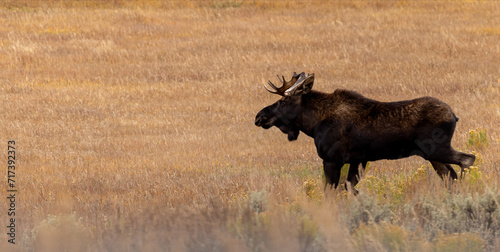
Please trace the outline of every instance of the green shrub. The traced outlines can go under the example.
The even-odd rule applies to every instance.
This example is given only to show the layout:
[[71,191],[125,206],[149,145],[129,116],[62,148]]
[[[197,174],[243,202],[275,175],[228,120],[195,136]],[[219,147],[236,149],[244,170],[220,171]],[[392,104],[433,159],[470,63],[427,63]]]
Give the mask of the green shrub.
[[440,234],[434,242],[434,251],[439,252],[468,252],[481,251],[485,250],[486,241],[477,235],[469,233],[463,233],[461,234],[454,234],[446,235]]
[[477,128],[477,129],[469,131],[469,138],[467,144],[467,146],[471,149],[485,149],[488,145],[488,140],[487,133],[486,129]]
[[48,215],[47,219],[39,223],[29,234],[25,234],[23,238],[25,245],[35,251],[89,251],[91,242],[88,230],[83,226],[81,218],[77,218],[75,213],[74,214],[58,216]]
[[322,198],[324,196],[322,191],[323,191],[319,186],[319,184],[317,180],[313,178],[309,178],[304,182],[303,187],[305,191],[306,195],[306,197],[314,201],[315,202],[320,203]]
[[267,192],[264,190],[260,191],[256,191],[251,194],[250,199],[250,206],[252,210],[258,213],[264,212],[267,208],[268,200]]
[[368,194],[362,192],[356,196],[350,204],[348,213],[346,215],[347,220],[349,228],[352,232],[354,230],[362,224],[368,224],[384,222],[391,222],[393,215],[388,205],[378,203],[377,199]]
[[411,226],[416,230],[418,229],[423,231],[429,240],[435,240],[440,234],[469,233],[478,233],[482,239],[486,240],[489,244],[493,244],[500,234],[496,231],[500,229],[500,217],[499,204],[500,196],[497,191],[493,191],[480,194],[461,194],[433,195],[433,197],[423,198],[407,207],[406,211],[409,215],[407,219],[413,220],[413,223],[404,223]]
[[299,219],[298,239],[299,245],[301,251],[317,251],[321,250],[321,235],[319,231],[319,225],[307,215],[302,215]]
[[412,185],[416,182],[421,180],[427,178],[427,174],[426,170],[429,168],[425,165],[423,165],[409,176],[403,175],[399,175],[391,177],[383,176],[384,177],[367,176],[361,181],[359,187],[363,187],[371,194],[376,195],[378,201],[382,202],[389,201],[391,208],[395,208],[399,205],[406,200],[407,196],[406,194],[408,190],[410,190]]
[[412,234],[408,231],[399,226],[387,223],[383,223],[378,225],[362,225],[357,229],[353,235],[353,244],[357,252],[358,251],[428,251],[430,244],[418,236]]

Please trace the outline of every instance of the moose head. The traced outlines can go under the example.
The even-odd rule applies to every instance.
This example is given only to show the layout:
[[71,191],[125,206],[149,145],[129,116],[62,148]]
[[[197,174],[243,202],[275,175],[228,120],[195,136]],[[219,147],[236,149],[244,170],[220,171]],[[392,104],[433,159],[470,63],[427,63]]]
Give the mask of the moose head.
[[271,93],[282,96],[282,98],[273,104],[266,107],[257,114],[255,121],[256,126],[259,126],[265,129],[275,126],[288,136],[288,141],[293,141],[297,139],[300,131],[294,121],[301,115],[301,110],[302,96],[310,92],[314,83],[314,74],[307,74],[303,72],[299,74],[294,72],[293,76],[290,81],[285,81],[284,75],[281,78],[277,76],[280,82],[282,82],[282,86],[278,88],[270,81],[268,83],[270,88],[264,84],[264,87]]

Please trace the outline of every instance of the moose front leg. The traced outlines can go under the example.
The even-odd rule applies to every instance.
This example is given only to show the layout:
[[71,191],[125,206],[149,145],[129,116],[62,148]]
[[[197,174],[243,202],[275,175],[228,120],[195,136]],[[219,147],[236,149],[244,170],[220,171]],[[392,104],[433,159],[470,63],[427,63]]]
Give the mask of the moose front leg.
[[[348,172],[347,181],[349,182],[354,195],[358,195],[358,191],[354,188],[358,183],[361,178],[362,174],[362,172],[366,169],[367,161],[362,161],[364,162],[353,162],[350,163],[350,167]],[[362,164],[362,170],[358,167],[360,163]],[[346,189],[348,189],[347,182],[346,184]]]
[[331,161],[324,160],[323,162],[324,170],[326,181],[325,188],[324,188],[326,191],[327,186],[330,185],[330,188],[337,188],[339,182],[341,171],[343,164],[344,163]]
[[354,195],[356,195],[359,193],[358,192],[354,187],[358,184],[360,176],[359,167],[360,162],[351,162],[350,165],[348,173],[347,180],[349,183],[351,188],[348,188],[348,183],[346,183],[345,188],[347,190],[352,190]]

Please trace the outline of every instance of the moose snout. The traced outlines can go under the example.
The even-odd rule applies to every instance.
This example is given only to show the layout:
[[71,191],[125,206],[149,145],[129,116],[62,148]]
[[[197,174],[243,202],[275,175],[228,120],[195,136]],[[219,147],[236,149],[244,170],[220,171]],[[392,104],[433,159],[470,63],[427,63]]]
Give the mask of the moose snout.
[[256,117],[255,121],[255,125],[262,128],[266,129],[270,128],[273,125],[272,118],[267,117],[269,116],[264,115],[261,113],[259,113]]
[[255,125],[260,127],[264,121],[267,121],[267,118],[262,118],[264,117],[257,116],[255,120]]

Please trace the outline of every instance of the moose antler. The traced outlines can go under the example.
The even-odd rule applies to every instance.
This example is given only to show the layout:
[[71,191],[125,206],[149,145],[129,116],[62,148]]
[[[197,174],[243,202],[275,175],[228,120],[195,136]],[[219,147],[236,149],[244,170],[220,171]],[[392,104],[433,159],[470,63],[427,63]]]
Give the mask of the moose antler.
[[264,83],[266,90],[274,94],[277,94],[283,96],[290,96],[285,93],[302,79],[305,78],[305,73],[303,72],[299,74],[298,75],[295,71],[292,78],[290,81],[286,82],[284,76],[280,78],[277,74],[278,79],[282,84],[281,88],[276,87],[270,80],[268,82],[269,86],[273,89],[268,88]]

